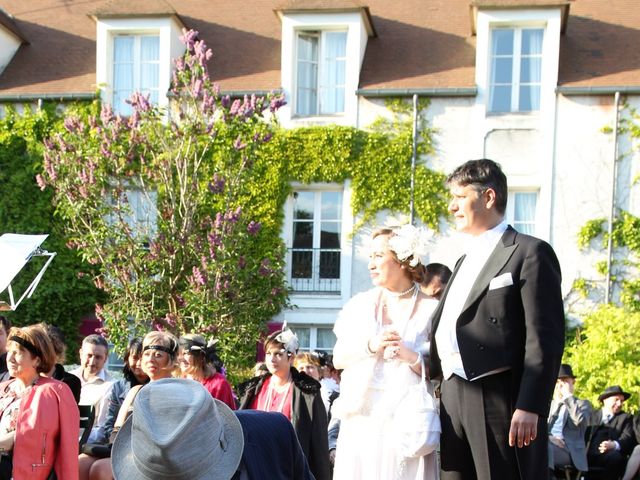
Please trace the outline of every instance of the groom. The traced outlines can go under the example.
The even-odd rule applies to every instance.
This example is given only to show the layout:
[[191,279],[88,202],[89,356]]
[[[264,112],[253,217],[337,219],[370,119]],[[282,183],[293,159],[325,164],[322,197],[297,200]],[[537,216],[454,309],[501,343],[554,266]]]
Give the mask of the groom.
[[458,231],[469,235],[466,254],[459,259],[443,297],[433,316],[430,363],[432,378],[442,375],[441,398],[441,463],[443,480],[539,479],[547,478],[547,433],[546,419],[564,346],[564,319],[560,268],[556,255],[547,243],[514,230],[504,220],[508,194],[506,177],[496,162],[484,159],[465,162],[446,179],[452,196],[449,206]]

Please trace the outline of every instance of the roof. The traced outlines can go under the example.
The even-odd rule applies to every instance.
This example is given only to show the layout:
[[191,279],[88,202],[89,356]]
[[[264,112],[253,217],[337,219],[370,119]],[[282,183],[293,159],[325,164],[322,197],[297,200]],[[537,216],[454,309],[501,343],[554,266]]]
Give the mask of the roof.
[[4,27],[10,32],[14,34],[22,43],[27,43],[27,41],[21,33],[17,27],[12,17],[8,14],[0,7],[0,26]]
[[[369,38],[361,72],[359,88],[363,90],[456,89],[467,91],[475,86],[475,38],[471,32],[470,8],[510,8],[527,6],[564,8],[568,0],[406,0],[390,3],[386,0],[245,0],[239,10],[238,3],[225,0],[84,0],[80,3],[61,0],[0,0],[0,7],[12,16],[15,26],[31,44],[22,46],[0,77],[0,95],[91,94],[96,91],[95,17],[167,15],[176,15],[186,27],[196,29],[214,52],[209,71],[224,91],[266,91],[280,88],[281,23],[276,13],[309,10],[353,11],[365,8],[377,35]],[[566,32],[561,39],[559,82],[561,86],[577,87],[640,86],[640,32],[640,13],[635,0],[571,0]]]

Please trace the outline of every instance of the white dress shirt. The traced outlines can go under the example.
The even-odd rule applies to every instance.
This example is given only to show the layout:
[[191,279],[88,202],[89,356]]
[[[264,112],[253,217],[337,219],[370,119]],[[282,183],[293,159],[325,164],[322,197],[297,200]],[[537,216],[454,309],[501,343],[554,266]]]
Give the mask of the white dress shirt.
[[443,376],[446,380],[455,374],[467,380],[459,348],[456,330],[457,321],[476,279],[507,228],[505,220],[492,229],[484,232],[477,236],[468,236],[465,249],[466,253],[461,265],[453,280],[446,297],[438,327],[435,335],[435,339],[442,368]]

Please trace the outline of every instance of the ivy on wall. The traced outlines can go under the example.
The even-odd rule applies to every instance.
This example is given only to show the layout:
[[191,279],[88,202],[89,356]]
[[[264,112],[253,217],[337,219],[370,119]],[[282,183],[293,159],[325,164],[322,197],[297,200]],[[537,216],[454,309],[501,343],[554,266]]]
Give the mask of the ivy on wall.
[[[291,182],[310,183],[342,183],[350,178],[352,191],[352,212],[360,218],[356,228],[374,219],[378,212],[388,210],[394,213],[409,213],[412,142],[411,105],[407,102],[396,100],[387,103],[393,118],[379,120],[367,131],[351,127],[329,126],[276,130],[273,139],[255,156],[253,172],[260,179],[246,187],[240,199],[244,209],[261,222],[265,234],[255,240],[267,244],[272,251],[283,252],[280,236],[284,219],[284,204],[291,191]],[[0,178],[4,190],[0,203],[0,228],[2,232],[39,233],[50,231],[51,235],[44,247],[59,253],[32,300],[24,303],[11,317],[18,325],[46,321],[62,327],[69,337],[74,352],[80,318],[90,311],[99,300],[100,292],[93,285],[94,267],[81,261],[76,250],[67,249],[60,218],[54,217],[50,189],[41,192],[34,179],[36,174],[42,171],[43,139],[64,131],[61,117],[51,104],[40,110],[19,115],[10,109],[8,114],[0,123]],[[420,160],[415,171],[415,217],[436,230],[439,218],[446,214],[446,193],[443,174],[429,169]],[[419,127],[418,154],[424,156],[432,153],[433,133],[421,117]],[[73,109],[79,116],[93,114],[98,107],[95,103],[73,104]],[[421,101],[421,111],[428,107],[428,101]],[[263,251],[267,245],[258,245],[255,251]]]
[[[0,120],[0,183],[2,190],[0,197],[0,233],[50,234],[42,247],[57,254],[32,297],[23,301],[15,312],[3,312],[13,323],[20,326],[40,322],[46,322],[60,327],[66,335],[70,363],[75,360],[78,343],[78,328],[82,317],[93,313],[94,307],[101,295],[92,283],[92,268],[80,260],[76,252],[67,248],[60,221],[54,217],[50,191],[42,192],[35,183],[35,176],[42,168],[42,141],[60,126],[61,119],[55,112],[55,108],[49,105],[34,113],[28,110],[23,114],[18,114],[13,108],[7,108],[5,117]],[[38,258],[34,258],[19,275],[13,285],[15,293],[22,293],[41,266]]]
[[[411,103],[401,100],[389,100],[386,105],[393,115],[393,119],[380,119],[373,123],[368,131],[347,127],[336,126],[300,128],[280,131],[265,150],[263,161],[277,167],[282,188],[281,202],[285,199],[290,183],[294,181],[309,184],[317,182],[341,183],[350,178],[352,190],[352,214],[361,216],[355,229],[372,220],[378,212],[386,210],[396,213],[409,214],[412,143]],[[447,215],[445,177],[442,173],[430,169],[422,162],[418,161],[415,172],[414,205],[416,217],[431,228],[437,229],[440,217]],[[422,116],[419,120],[417,151],[420,157],[433,153],[433,133]],[[418,104],[421,111],[428,107],[428,100],[424,99]],[[277,212],[282,213],[282,203],[276,206]]]

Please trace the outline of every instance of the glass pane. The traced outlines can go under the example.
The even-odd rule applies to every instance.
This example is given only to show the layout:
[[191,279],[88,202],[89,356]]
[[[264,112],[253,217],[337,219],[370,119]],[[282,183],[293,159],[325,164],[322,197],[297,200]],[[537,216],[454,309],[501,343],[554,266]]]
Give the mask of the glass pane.
[[340,222],[322,222],[321,226],[321,230],[320,247],[324,249],[330,248],[332,249],[336,248],[340,248]]
[[291,278],[296,279],[305,278],[307,279],[312,277],[312,259],[313,253],[311,250],[301,251],[297,251],[293,250],[292,253]]
[[302,61],[298,63],[298,75],[297,80],[299,89],[306,89],[317,90],[317,64],[308,62],[302,62]]
[[514,222],[530,222],[535,220],[535,216],[537,199],[537,193],[533,192],[516,192],[514,196]]
[[159,60],[159,36],[142,36],[141,39],[141,60],[144,62],[155,61]]
[[341,220],[341,212],[342,192],[321,192],[321,206],[322,204],[321,218],[324,220]]
[[306,248],[311,249],[313,246],[313,222],[294,222],[293,229],[294,229],[293,248]]
[[147,93],[152,90],[159,88],[159,64],[143,64],[141,67],[141,78],[140,91]]
[[326,350],[332,350],[335,345],[336,341],[336,337],[332,329],[326,328],[317,328],[317,349]]
[[492,55],[512,55],[513,53],[514,29],[494,29],[492,33]]
[[294,192],[294,219],[314,219],[314,192]]
[[133,64],[114,64],[114,90],[123,90],[121,89],[132,90],[133,88]]
[[538,57],[526,57],[521,59],[520,78],[521,83],[539,83],[541,80],[541,69],[542,59]]
[[495,112],[509,112],[511,109],[511,86],[510,85],[506,86],[496,86],[492,87],[491,103],[490,107],[490,111]]
[[521,51],[522,55],[542,55],[542,46],[544,29],[522,29],[522,40]]
[[126,103],[126,100],[129,99],[133,92],[132,90],[120,90],[114,91],[113,100],[113,105],[114,111],[121,115],[126,116],[130,115],[132,112],[132,108],[130,104]]
[[133,55],[134,37],[130,36],[118,36],[114,38],[114,62],[118,63],[121,62],[133,62]]
[[299,341],[299,345],[300,349],[306,350],[310,350],[310,328],[296,327],[292,327],[293,332],[297,335]]
[[314,35],[298,34],[298,59],[308,61],[317,62],[318,58],[318,37]]
[[506,83],[510,84],[512,81],[512,75],[513,57],[508,57],[504,58],[493,58],[493,71],[492,84],[502,84]]
[[327,58],[335,58],[344,57],[346,54],[346,48],[347,32],[328,32],[325,34],[326,44],[325,50]]
[[340,251],[320,251],[320,279],[340,279]]
[[536,111],[540,109],[540,85],[521,85],[519,91],[519,111]]

